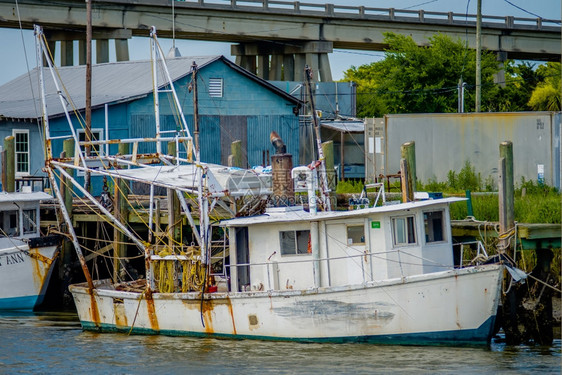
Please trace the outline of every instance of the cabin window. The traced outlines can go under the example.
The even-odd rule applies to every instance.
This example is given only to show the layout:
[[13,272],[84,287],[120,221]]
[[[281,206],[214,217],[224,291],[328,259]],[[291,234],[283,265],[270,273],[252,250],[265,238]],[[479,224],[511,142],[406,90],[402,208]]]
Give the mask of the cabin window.
[[37,213],[35,209],[31,209],[29,210],[23,210],[23,234],[33,234],[37,232]]
[[431,211],[429,212],[424,212],[424,219],[425,237],[427,243],[444,241],[444,231],[443,227],[444,223],[443,216],[443,211]]
[[280,243],[281,255],[285,255],[306,254],[310,253],[310,230],[299,230],[295,231],[280,231]]
[[348,245],[359,244],[364,244],[365,242],[364,225],[353,225],[351,226],[347,226],[347,243]]
[[16,175],[20,176],[25,175],[29,175],[30,169],[30,155],[29,134],[29,130],[21,130],[13,129],[13,135],[15,139],[15,171]]
[[[91,129],[92,141],[103,140],[103,129]],[[98,144],[92,145],[90,149],[90,155],[95,156],[103,155],[103,148]],[[81,129],[78,132],[78,137],[80,142],[86,141],[86,135],[85,130]],[[79,147],[85,156],[86,149],[83,145]]]
[[217,97],[222,98],[223,96],[223,79],[221,78],[210,78],[209,81],[209,96],[212,97]]
[[19,214],[18,210],[12,210],[10,211],[2,211],[2,221],[1,236],[19,236]]
[[416,243],[415,224],[415,220],[414,216],[409,216],[405,217],[398,217],[392,219],[393,234],[394,246],[412,244]]

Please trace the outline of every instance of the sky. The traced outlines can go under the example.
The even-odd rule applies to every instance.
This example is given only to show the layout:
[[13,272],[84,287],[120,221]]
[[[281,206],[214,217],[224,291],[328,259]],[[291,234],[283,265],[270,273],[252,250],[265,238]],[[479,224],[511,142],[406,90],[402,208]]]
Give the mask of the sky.
[[[0,60],[0,85],[12,80],[32,69],[36,66],[35,45],[32,31],[0,28],[0,46],[3,52],[3,56]],[[321,4],[328,3],[346,5],[361,5],[378,8],[388,8],[432,11],[462,13],[476,14],[477,0],[334,0],[328,1],[310,0],[304,2]],[[482,0],[482,15],[510,16],[534,18],[539,17],[560,20],[561,16],[561,0]],[[380,60],[385,54],[381,52],[350,50],[335,50],[329,56],[333,79],[338,80],[343,79],[343,73],[352,66],[358,66]],[[182,56],[197,55],[223,55],[234,61],[230,53],[230,43],[224,43],[186,40],[176,40],[175,44]],[[131,60],[142,60],[150,58],[149,38],[134,37],[129,42],[129,56]],[[172,39],[158,38],[164,51],[168,51],[172,46]],[[110,61],[115,61],[114,48],[110,43]],[[231,0],[204,0],[208,2],[226,2]],[[56,58],[54,63],[58,64],[60,58]]]

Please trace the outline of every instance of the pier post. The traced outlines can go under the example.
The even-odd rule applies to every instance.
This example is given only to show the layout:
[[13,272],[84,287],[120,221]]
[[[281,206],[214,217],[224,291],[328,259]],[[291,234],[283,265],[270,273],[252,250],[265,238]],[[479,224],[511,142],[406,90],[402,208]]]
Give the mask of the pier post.
[[405,203],[413,201],[413,192],[411,189],[411,185],[407,182],[409,181],[409,177],[408,164],[406,160],[402,158],[400,161],[400,173],[401,177],[402,195],[402,202]]
[[[70,273],[71,271],[70,266],[72,262],[72,254],[74,250],[72,241],[66,240],[63,243],[61,250],[61,261],[59,264],[59,276],[62,281],[63,279],[63,285],[66,290],[68,284],[70,284]],[[69,216],[71,222],[73,222],[73,191],[71,183],[66,177],[60,176],[61,186],[61,191],[64,201],[65,209]],[[74,157],[75,151],[75,143],[73,138],[64,140],[63,145],[63,152],[61,153],[61,157],[70,159]],[[65,170],[70,176],[74,177],[74,169],[70,168],[66,168]]]
[[508,232],[514,228],[514,189],[513,166],[513,146],[511,141],[505,141],[500,144],[500,160],[498,181],[499,201],[500,236],[500,238],[507,237],[500,240],[500,249],[503,251],[509,251],[509,236],[507,236]]
[[416,189],[416,183],[417,179],[416,172],[415,144],[415,141],[410,141],[405,143],[401,145],[401,158],[406,160],[407,164],[408,174],[407,185],[408,183],[408,188],[411,193],[412,199],[413,201],[413,194]]
[[6,172],[5,176],[5,182],[3,181],[3,188],[5,192],[15,192],[15,140],[14,136],[9,136],[4,139],[4,148],[6,152],[5,168]]
[[231,155],[232,157],[230,161],[229,166],[242,168],[243,166],[242,144],[241,140],[236,140],[231,143]]
[[[174,248],[174,244],[179,245],[181,244],[182,237],[181,232],[182,226],[181,221],[180,208],[180,204],[179,199],[176,193],[173,189],[167,189],[168,203],[168,225],[170,237],[169,241],[169,245],[172,250]],[[175,141],[170,141],[172,142],[168,142],[168,155],[176,157],[176,145]]]
[[[126,226],[128,225],[128,207],[127,198],[129,190],[129,185],[127,180],[121,179],[116,179],[115,183],[114,200],[114,214],[117,219]],[[114,282],[118,282],[123,268],[123,264],[122,260],[126,255],[125,234],[116,227],[114,227],[114,263],[113,278]],[[129,144],[123,143],[118,144],[118,153],[121,155],[125,155],[129,154]]]

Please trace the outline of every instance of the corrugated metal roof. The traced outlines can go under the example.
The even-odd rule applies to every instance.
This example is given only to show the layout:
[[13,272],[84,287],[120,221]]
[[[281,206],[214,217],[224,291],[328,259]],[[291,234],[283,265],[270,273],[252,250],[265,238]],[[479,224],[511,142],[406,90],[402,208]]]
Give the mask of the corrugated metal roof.
[[357,120],[334,120],[332,121],[320,121],[321,127],[322,127],[334,130],[341,132],[354,133],[364,133],[364,122]]
[[20,192],[6,193],[8,192],[0,192],[0,203],[13,202],[41,201],[48,201],[53,199],[49,194],[42,192],[32,192],[28,193]]
[[[150,59],[140,61],[116,62],[92,65],[92,108],[104,104],[130,100],[152,92],[152,71]],[[38,80],[39,71],[36,67],[29,74],[25,74],[0,87],[0,117],[22,119],[36,118],[41,116],[40,94]],[[83,109],[85,105],[85,66],[57,67],[59,74],[64,85],[61,89],[66,97],[70,97],[77,109]],[[200,68],[224,57],[220,56],[197,56],[167,59],[168,70],[173,81],[188,75],[194,60]],[[64,111],[57,94],[53,79],[48,68],[44,68],[44,74],[47,103],[47,111],[50,116],[61,115]],[[159,76],[158,80],[160,87],[167,82]],[[31,92],[30,82],[34,86]]]

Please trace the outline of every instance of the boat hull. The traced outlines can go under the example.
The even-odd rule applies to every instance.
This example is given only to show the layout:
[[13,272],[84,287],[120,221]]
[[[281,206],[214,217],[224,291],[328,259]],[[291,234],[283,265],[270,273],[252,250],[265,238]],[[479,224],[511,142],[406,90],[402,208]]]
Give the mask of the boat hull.
[[26,243],[16,240],[12,240],[14,247],[0,249],[0,310],[31,310],[43,300],[52,270],[52,265],[58,254],[58,245],[52,245],[30,248]]
[[438,344],[461,345],[487,344],[491,339],[500,293],[503,268],[497,264],[475,267],[345,287],[322,288],[300,291],[292,290],[282,291],[205,294],[203,301],[200,294],[192,293],[155,294],[120,291],[101,281],[92,293],[84,284],[70,286],[83,329],[99,331],[229,338],[244,338],[314,342],[365,342],[399,344]]

